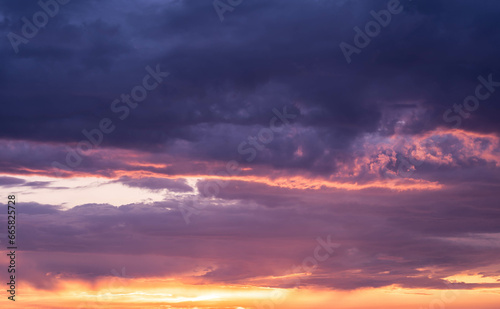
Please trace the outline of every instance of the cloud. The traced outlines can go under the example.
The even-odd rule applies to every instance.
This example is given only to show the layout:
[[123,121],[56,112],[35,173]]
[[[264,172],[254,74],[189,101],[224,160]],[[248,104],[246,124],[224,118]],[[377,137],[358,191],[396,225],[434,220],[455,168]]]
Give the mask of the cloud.
[[[286,275],[294,265],[300,265],[306,257],[312,255],[317,244],[315,238],[329,236],[339,246],[329,259],[319,264],[312,274],[303,278],[300,284],[350,290],[365,287],[380,287],[395,284],[411,288],[444,288],[445,278],[467,271],[497,265],[500,246],[494,241],[500,234],[497,223],[500,214],[493,206],[496,200],[496,190],[485,185],[481,190],[462,188],[431,193],[413,192],[386,194],[382,191],[363,191],[355,197],[341,192],[295,192],[284,189],[262,191],[257,188],[236,186],[230,199],[222,198],[203,200],[204,205],[188,226],[183,222],[178,206],[192,199],[192,205],[203,202],[193,197],[180,197],[150,204],[131,204],[118,207],[99,204],[81,205],[65,211],[53,206],[30,203],[23,205],[23,222],[19,229],[19,236],[32,259],[46,251],[59,252],[50,263],[37,263],[31,279],[43,281],[42,274],[62,272],[66,276],[88,280],[105,274],[111,263],[106,262],[110,254],[122,256],[121,262],[134,277],[175,276],[182,280],[227,284],[246,284],[251,281],[258,285],[288,287],[290,283],[266,277]],[[82,257],[68,260],[62,264],[57,261],[71,255]],[[473,203],[462,197],[476,193]],[[136,261],[150,259],[153,263],[149,266]],[[481,243],[476,235],[486,235]],[[429,269],[434,270],[432,279],[428,273]],[[279,198],[284,196],[289,198],[279,202]],[[477,245],[481,247],[480,251],[472,249]],[[97,268],[95,261],[103,260]],[[465,285],[466,289],[478,285]]]
[[24,180],[19,178],[2,176],[1,178],[0,176],[0,186],[11,186],[24,184],[25,182]]
[[24,184],[25,186],[36,187],[45,187],[51,184],[51,182],[49,181],[34,181],[32,182],[28,182]]
[[[498,195],[500,154],[497,94],[493,94],[455,130],[442,119],[443,112],[473,93],[480,75],[500,80],[500,65],[497,48],[500,2],[430,1],[402,2],[405,9],[348,65],[338,44],[354,40],[354,27],[365,25],[372,17],[370,11],[386,8],[386,1],[339,1],[265,0],[245,1],[221,23],[210,1],[109,1],[71,2],[16,55],[7,40],[0,41],[0,100],[4,103],[0,123],[0,187],[49,190],[51,181],[24,181],[22,175],[41,175],[55,177],[104,177],[106,182],[157,192],[165,189],[172,192],[161,202],[133,203],[117,206],[102,204],[102,200],[64,210],[62,206],[25,202],[19,208],[19,238],[22,243],[25,280],[39,288],[54,289],[59,278],[93,281],[124,265],[134,278],[168,277],[180,281],[225,285],[252,284],[264,287],[292,287],[281,279],[314,252],[318,238],[330,235],[340,247],[302,279],[299,285],[345,290],[396,285],[409,288],[445,288],[450,277],[462,273],[495,273],[500,253]],[[107,136],[100,148],[90,151],[78,166],[59,175],[52,162],[62,162],[84,137],[81,131],[94,129],[105,116],[117,121],[117,115],[110,110],[110,104],[143,80],[145,66],[159,64],[171,76]],[[297,116],[250,160],[237,149],[269,126],[275,110],[285,108]],[[39,8],[34,4],[0,0],[0,35],[21,30],[23,16],[31,16]],[[221,185],[220,191],[212,200],[199,197],[204,185],[212,180]],[[186,225],[178,208],[200,206],[190,225]],[[231,159],[239,163],[240,173],[232,178],[220,174]],[[466,289],[499,286],[491,283],[456,282],[454,286]]]
[[145,188],[150,190],[155,191],[166,189],[173,192],[190,192],[194,189],[188,185],[185,179],[176,179],[154,178],[149,178],[133,179],[129,177],[122,177],[116,181],[125,185],[132,187]]
[[[145,66],[159,64],[171,73],[171,79],[148,97],[115,132],[107,136],[103,145],[152,152],[169,152],[173,145],[185,143],[191,145],[188,155],[196,159],[225,160],[247,136],[255,135],[259,128],[267,126],[272,109],[290,105],[299,116],[296,121],[302,136],[305,155],[301,160],[292,160],[296,142],[280,137],[269,146],[265,161],[283,167],[305,167],[328,173],[336,171],[338,166],[324,164],[332,158],[350,155],[350,148],[358,137],[375,133],[394,135],[401,120],[411,120],[401,131],[409,134],[424,133],[446,125],[442,118],[443,112],[473,92],[479,75],[492,73],[497,80],[499,63],[491,43],[499,36],[492,30],[498,22],[493,12],[499,7],[494,1],[483,5],[424,1],[403,4],[405,11],[394,17],[390,25],[348,66],[337,45],[354,37],[353,27],[363,25],[372,18],[370,11],[385,8],[385,1],[366,2],[350,1],[341,6],[322,1],[298,1],[257,1],[243,4],[221,24],[210,2],[181,1],[165,3],[147,2],[132,2],[125,5],[116,1],[75,3],[68,4],[37,37],[21,47],[20,55],[14,55],[6,39],[0,46],[2,53],[0,81],[1,99],[6,105],[0,124],[2,138],[49,142],[77,142],[83,139],[82,130],[95,128],[103,117],[117,118],[109,109],[111,102],[140,81]],[[471,117],[463,121],[463,129],[485,133],[500,132],[495,116],[500,109],[498,104],[483,103]],[[3,33],[20,30],[20,17],[29,15],[39,8],[35,5],[14,5],[1,0],[4,13]],[[118,14],[112,8],[118,3],[123,13]],[[35,63],[36,72],[26,62]],[[324,151],[329,151],[331,157],[324,157]]]

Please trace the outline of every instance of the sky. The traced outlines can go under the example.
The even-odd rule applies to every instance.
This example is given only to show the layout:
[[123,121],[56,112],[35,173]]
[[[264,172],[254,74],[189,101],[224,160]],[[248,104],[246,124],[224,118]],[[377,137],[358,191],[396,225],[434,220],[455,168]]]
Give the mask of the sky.
[[[0,243],[3,290],[0,304],[2,308],[43,308],[298,309],[306,308],[373,309],[495,309],[500,302],[500,65],[499,2],[494,0],[130,0],[61,0],[23,1],[0,0],[0,186],[2,201]],[[16,195],[16,301],[8,299],[8,281],[7,204],[9,195]]]

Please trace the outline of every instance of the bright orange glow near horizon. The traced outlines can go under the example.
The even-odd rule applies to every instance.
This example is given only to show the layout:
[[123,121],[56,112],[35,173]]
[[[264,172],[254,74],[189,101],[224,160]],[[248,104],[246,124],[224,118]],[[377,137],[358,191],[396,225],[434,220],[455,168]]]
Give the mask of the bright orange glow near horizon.
[[[36,308],[44,309],[51,308],[174,308],[179,309],[210,308],[249,308],[279,308],[286,309],[313,308],[328,309],[333,302],[336,309],[355,309],[368,308],[373,309],[392,308],[408,309],[417,308],[430,309],[443,304],[447,308],[464,309],[481,299],[482,308],[492,309],[497,307],[500,296],[500,288],[465,290],[458,289],[454,290],[412,289],[390,286],[382,288],[362,289],[351,291],[328,290],[323,288],[282,289],[252,286],[198,285],[184,284],[173,278],[128,279],[120,278],[102,278],[93,284],[62,279],[55,290],[40,290],[26,284],[20,285],[19,298],[27,309]],[[2,308],[14,308],[3,300]]]

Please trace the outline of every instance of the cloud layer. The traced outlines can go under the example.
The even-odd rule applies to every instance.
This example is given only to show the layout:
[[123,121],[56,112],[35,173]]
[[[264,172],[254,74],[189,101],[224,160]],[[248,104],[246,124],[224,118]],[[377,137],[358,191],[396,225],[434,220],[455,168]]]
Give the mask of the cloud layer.
[[[42,8],[35,2],[0,0],[0,91],[0,187],[20,199],[18,234],[22,249],[23,280],[37,291],[57,291],[74,280],[95,286],[114,269],[125,268],[138,285],[166,279],[182,285],[351,291],[367,288],[439,289],[488,290],[498,294],[500,239],[498,198],[500,153],[499,97],[500,67],[497,48],[500,2],[492,0],[476,2],[431,0],[401,1],[402,12],[391,16],[391,20],[348,64],[339,45],[343,42],[356,45],[357,27],[362,29],[388,6],[387,1],[261,0],[243,1],[220,20],[212,1],[179,0],[159,1],[71,1],[63,6],[33,38],[13,49],[8,36],[23,34],[24,22]],[[313,267],[305,267],[309,258],[326,251],[330,256]],[[146,81],[159,83],[141,100],[136,99]],[[337,246],[330,252],[319,244],[329,239]],[[71,201],[58,203],[48,197],[67,196]],[[84,148],[99,139],[99,146]]]

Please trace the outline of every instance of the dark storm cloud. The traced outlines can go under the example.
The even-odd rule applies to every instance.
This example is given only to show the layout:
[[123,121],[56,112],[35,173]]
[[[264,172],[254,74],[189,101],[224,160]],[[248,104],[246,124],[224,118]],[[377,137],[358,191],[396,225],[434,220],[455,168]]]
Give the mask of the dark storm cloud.
[[[347,156],[352,141],[362,133],[379,131],[390,135],[397,120],[384,116],[401,103],[411,110],[422,109],[424,117],[417,117],[404,129],[411,134],[447,124],[442,119],[443,111],[473,93],[479,75],[495,74],[493,80],[500,80],[500,73],[495,41],[500,37],[494,30],[499,22],[495,14],[500,8],[498,1],[420,1],[413,3],[402,1],[405,11],[393,17],[391,22],[348,66],[339,47],[341,41],[352,43],[355,26],[363,27],[372,18],[369,11],[387,8],[386,1],[259,1],[243,2],[220,23],[211,1],[130,2],[106,1],[69,2],[27,45],[21,45],[19,55],[14,53],[5,35],[10,31],[20,32],[22,15],[29,17],[40,8],[33,2],[0,1],[2,12],[1,28],[4,39],[0,45],[0,87],[3,112],[0,117],[1,138],[45,141],[76,142],[84,138],[80,130],[95,128],[103,117],[118,118],[108,109],[111,101],[139,83],[146,66],[160,64],[173,77],[148,97],[115,132],[106,137],[103,145],[163,152],[179,140],[189,141],[196,149],[189,156],[225,160],[238,144],[226,143],[223,136],[214,133],[221,126],[226,126],[236,136],[255,134],[255,128],[267,126],[272,108],[294,105],[298,124],[309,129],[313,138],[324,142],[332,157]],[[265,161],[276,166],[293,166],[329,172],[337,168],[319,163],[336,161],[324,156],[324,150],[307,144],[307,154],[301,163],[285,158],[297,150],[290,141],[280,140],[270,146]],[[465,129],[498,132],[497,114],[500,109],[495,92],[463,125]]]

